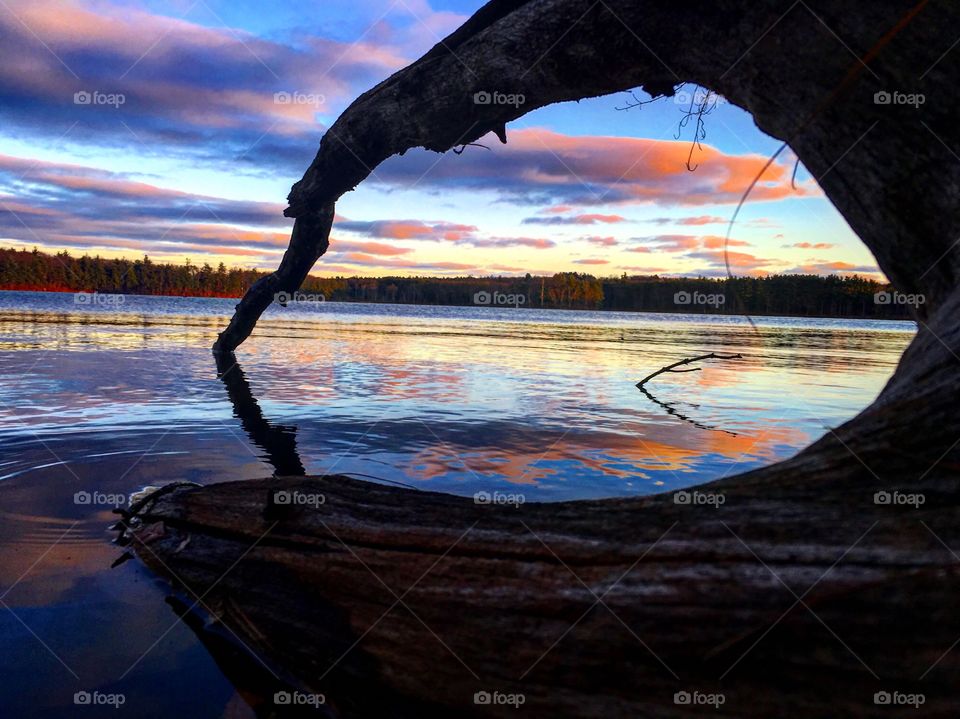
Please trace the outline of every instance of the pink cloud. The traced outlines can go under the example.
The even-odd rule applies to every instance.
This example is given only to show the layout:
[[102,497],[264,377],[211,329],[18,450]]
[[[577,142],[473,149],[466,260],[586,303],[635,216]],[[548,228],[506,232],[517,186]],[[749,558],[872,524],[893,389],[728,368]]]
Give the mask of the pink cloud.
[[660,274],[668,271],[666,268],[658,267],[636,266],[624,265],[619,268],[627,271],[636,272],[642,274]]
[[715,216],[702,215],[700,216],[683,218],[676,224],[685,225],[698,226],[710,224],[723,223],[729,222],[726,218]]
[[578,225],[609,224],[621,223],[628,221],[623,216],[612,214],[595,214],[581,214],[565,217],[557,216],[544,218],[540,217],[530,217],[523,220],[523,224],[562,225]]
[[600,236],[591,236],[583,239],[592,244],[607,247],[619,245],[618,240],[611,236],[602,237]]
[[820,243],[801,242],[790,245],[783,246],[789,248],[814,249],[829,249],[837,246],[835,244],[827,243]]
[[856,265],[848,262],[838,261],[815,260],[788,270],[788,273],[795,274],[850,274],[873,275],[882,278],[882,274],[877,266],[869,265]]
[[[639,246],[657,251],[674,253],[699,248],[700,244],[700,237],[693,235],[666,234],[649,237],[635,238],[650,244]],[[630,251],[639,252],[644,252],[648,250],[635,248]]]
[[456,242],[471,238],[479,229],[475,226],[456,223],[416,220],[394,220],[363,221],[344,220],[334,225],[336,229],[362,234],[376,238],[400,240],[443,240]]
[[766,259],[747,253],[731,251],[725,254],[722,250],[703,250],[703,251],[687,253],[684,257],[694,259],[707,260],[713,269],[725,271],[728,263],[732,272],[739,275],[762,274],[769,273],[770,267],[780,263],[776,260]]
[[660,225],[673,224],[683,226],[701,226],[710,224],[725,223],[729,222],[729,219],[717,216],[704,215],[690,217],[678,218],[660,217],[647,220],[647,222],[655,223]]
[[527,247],[537,249],[548,249],[556,246],[556,242],[545,238],[519,237],[501,237],[483,238],[476,236],[479,231],[477,226],[443,221],[399,220],[354,221],[341,217],[335,224],[335,228],[372,237],[399,240],[414,240],[445,241],[485,248]]
[[356,242],[335,240],[331,240],[331,243],[329,252],[334,253],[344,252],[353,253],[365,253],[370,255],[389,256],[394,256],[406,254],[413,252],[413,248],[406,248],[375,242]]
[[[71,0],[8,0],[0,10],[0,35],[3,39],[4,62],[0,64],[0,83],[4,88],[4,124],[18,126],[27,134],[60,136],[76,120],[90,144],[129,147],[206,157],[288,164],[302,169],[309,160],[309,146],[298,149],[301,143],[320,134],[323,123],[336,116],[356,95],[410,62],[433,42],[423,26],[451,29],[462,16],[425,10],[418,20],[403,3],[370,31],[352,38],[336,39],[299,31],[271,33],[269,38],[211,21],[209,9],[202,4],[183,3],[181,19],[147,10],[143,2],[102,2]],[[125,101],[119,109],[73,104],[74,95],[81,91],[123,95]]]
[[427,270],[447,270],[466,271],[478,269],[476,265],[472,264],[442,261],[438,262],[405,260],[397,259],[387,259],[360,252],[350,252],[336,258],[342,264],[367,266],[386,269]]

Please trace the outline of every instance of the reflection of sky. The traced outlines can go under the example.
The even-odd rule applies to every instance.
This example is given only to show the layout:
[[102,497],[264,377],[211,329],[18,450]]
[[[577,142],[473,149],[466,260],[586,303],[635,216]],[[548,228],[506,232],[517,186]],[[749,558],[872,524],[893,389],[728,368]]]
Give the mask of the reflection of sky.
[[[8,0],[0,11],[0,239],[6,244],[133,257],[148,253],[157,260],[276,266],[291,226],[280,214],[289,186],[303,174],[324,131],[354,98],[422,54],[482,5],[481,0],[334,0],[264,4],[256,1],[144,2],[73,0]],[[318,274],[517,273],[585,269],[601,274],[670,272],[715,275],[725,270],[715,246],[738,199],[779,143],[759,132],[749,114],[724,103],[706,118],[707,138],[694,157],[697,172],[685,170],[695,122],[679,128],[685,104],[666,99],[628,111],[617,111],[629,98],[626,94],[540,108],[509,124],[509,145],[483,138],[490,149],[471,148],[460,156],[415,150],[384,163],[360,189],[343,197],[330,251],[317,268]],[[789,183],[793,160],[787,153],[769,169],[744,208],[732,237],[734,271],[743,275],[779,271],[840,273],[876,271],[873,260],[801,167],[796,190]],[[347,222],[413,221],[426,225],[419,233],[359,230]],[[74,93],[82,91],[125,95],[122,106],[74,104]],[[277,91],[324,98],[316,104],[277,104]],[[431,229],[445,224],[468,228],[454,236]],[[672,246],[668,237],[684,236],[684,248]]]
[[[756,332],[740,319],[469,308],[384,307],[330,303],[312,311],[273,309],[245,349],[242,369],[266,423],[294,428],[299,455],[308,472],[353,472],[438,490],[469,494],[480,488],[522,484],[533,498],[564,499],[652,492],[753,467],[786,456],[862,408],[877,393],[909,335],[908,323],[764,319]],[[114,451],[134,451],[150,437],[160,440],[150,450],[164,465],[192,473],[212,459],[187,449],[216,436],[230,448],[215,464],[240,468],[265,452],[245,435],[206,349],[219,326],[210,316],[228,311],[230,301],[133,298],[121,310],[77,311],[70,295],[5,295],[2,299],[5,345],[0,371],[8,378],[3,395],[8,420],[2,440],[30,448],[41,435],[71,465],[93,465]],[[701,426],[679,420],[639,394],[632,384],[641,376],[677,358],[711,351],[744,353],[742,361],[705,363],[701,372],[659,377],[648,388]],[[0,476],[17,475],[31,468],[13,454]],[[43,305],[44,313],[27,312],[30,303]]]
[[[859,410],[878,392],[912,333],[908,323],[761,318],[757,334],[739,319],[474,308],[429,308],[333,304],[314,311],[273,309],[242,349],[243,372],[221,383],[208,350],[232,301],[129,297],[122,311],[74,307],[72,295],[0,293],[0,586],[12,589],[3,598],[25,623],[0,608],[0,639],[4,647],[0,704],[39,717],[65,716],[78,690],[122,691],[138,714],[162,716],[252,716],[206,652],[161,600],[162,592],[135,561],[107,569],[122,551],[109,543],[110,507],[77,505],[72,498],[80,490],[125,495],[141,487],[183,480],[206,483],[262,477],[272,472],[271,462],[297,468],[284,454],[295,452],[308,473],[338,472],[466,495],[482,489],[521,492],[529,501],[648,494],[759,466],[786,456]],[[702,372],[663,376],[650,383],[658,398],[716,432],[673,418],[634,389],[635,380],[672,360],[712,350],[743,352],[743,361],[705,364]],[[38,640],[37,636],[79,676],[76,680]]]

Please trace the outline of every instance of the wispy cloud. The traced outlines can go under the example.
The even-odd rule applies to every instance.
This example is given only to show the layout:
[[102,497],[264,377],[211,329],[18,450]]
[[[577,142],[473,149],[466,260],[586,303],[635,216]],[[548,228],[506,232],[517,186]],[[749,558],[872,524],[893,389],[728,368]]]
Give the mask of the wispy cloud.
[[802,242],[783,245],[784,248],[814,249],[829,249],[835,247],[836,245],[832,243],[826,243],[822,242],[818,243]]
[[675,218],[667,217],[661,217],[651,218],[645,221],[648,222],[663,225],[671,224],[681,226],[701,226],[711,224],[725,223],[729,222],[729,218],[724,218],[719,216],[707,215],[701,215],[697,216]]
[[396,219],[369,221],[359,221],[345,219],[335,222],[336,229],[377,238],[403,240],[459,241],[474,237],[478,230],[478,226],[442,221],[429,221],[413,219]]
[[[458,156],[445,156],[438,163],[435,154],[416,150],[388,160],[380,167],[372,181],[387,187],[402,187],[417,181],[420,187],[438,189],[485,190],[510,202],[555,208],[546,214],[562,214],[575,207],[630,204],[653,204],[683,206],[729,204],[736,203],[769,158],[758,154],[734,155],[703,144],[702,160],[696,172],[689,172],[685,166],[689,143],[640,138],[568,135],[545,129],[525,129],[508,132],[508,144],[491,143],[491,151],[468,151]],[[751,193],[749,202],[768,201],[819,194],[813,182],[801,183],[796,190],[790,186],[790,167],[774,162]],[[569,224],[549,218],[536,218],[542,224]]]
[[591,236],[583,238],[585,241],[592,244],[604,247],[610,247],[618,245],[619,241],[612,236]]
[[569,216],[535,217],[529,217],[522,220],[522,224],[561,225],[580,225],[611,224],[622,223],[628,221],[623,216],[610,214],[595,214],[581,214]]
[[[78,123],[70,139],[105,147],[138,148],[141,153],[180,154],[226,164],[240,161],[249,168],[288,167],[294,177],[305,168],[325,122],[331,120],[358,94],[411,61],[425,46],[424,39],[412,44],[409,33],[385,19],[354,43],[311,34],[287,34],[265,38],[222,24],[206,3],[189,4],[187,17],[171,17],[124,4],[88,4],[72,0],[8,0],[0,12],[0,117],[8,127],[17,127],[21,136],[60,136],[71,123]],[[459,17],[450,13],[438,18],[428,7],[419,7],[421,15],[441,32],[455,25]],[[97,94],[123,97],[122,103],[97,101]],[[408,11],[404,13],[408,24],[416,24],[422,37],[423,29]]]

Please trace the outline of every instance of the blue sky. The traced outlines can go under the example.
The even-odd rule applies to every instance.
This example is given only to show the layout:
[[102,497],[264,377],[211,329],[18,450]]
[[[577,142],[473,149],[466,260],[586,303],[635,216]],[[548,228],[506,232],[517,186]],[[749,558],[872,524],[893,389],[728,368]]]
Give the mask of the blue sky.
[[[280,4],[240,1],[7,0],[0,12],[0,244],[112,256],[150,256],[156,260],[273,268],[286,245],[291,222],[282,217],[285,195],[307,167],[325,130],[357,95],[421,55],[483,3],[454,0],[297,0]],[[669,98],[623,112],[628,94],[540,108],[508,126],[509,142],[441,156],[418,149],[384,163],[366,183],[340,201],[330,250],[313,271],[321,275],[436,275],[550,273],[723,275],[722,239],[740,194],[779,143],[758,131],[748,114],[722,101],[706,119],[707,138],[694,155],[695,173],[685,169],[693,127],[679,128],[683,105]],[[736,273],[803,272],[878,275],[872,258],[801,167],[795,189],[789,183],[793,159],[787,152],[754,191],[731,234],[730,256]]]

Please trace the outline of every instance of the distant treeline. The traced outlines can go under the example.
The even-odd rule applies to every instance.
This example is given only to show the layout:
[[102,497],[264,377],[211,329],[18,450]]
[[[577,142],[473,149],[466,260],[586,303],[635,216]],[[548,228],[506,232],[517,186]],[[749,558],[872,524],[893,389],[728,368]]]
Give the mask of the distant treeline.
[[[632,276],[601,278],[579,273],[559,273],[549,277],[462,277],[308,278],[300,290],[305,293],[322,294],[326,300],[436,305],[485,305],[604,310],[844,317],[909,318],[908,301],[923,301],[896,294],[888,286],[857,276],[778,275],[724,279]],[[97,257],[74,257],[65,252],[52,255],[36,251],[0,249],[0,289],[63,291],[211,297],[238,297],[266,272],[189,263],[179,265],[155,263],[145,256],[142,260],[104,259]]]

